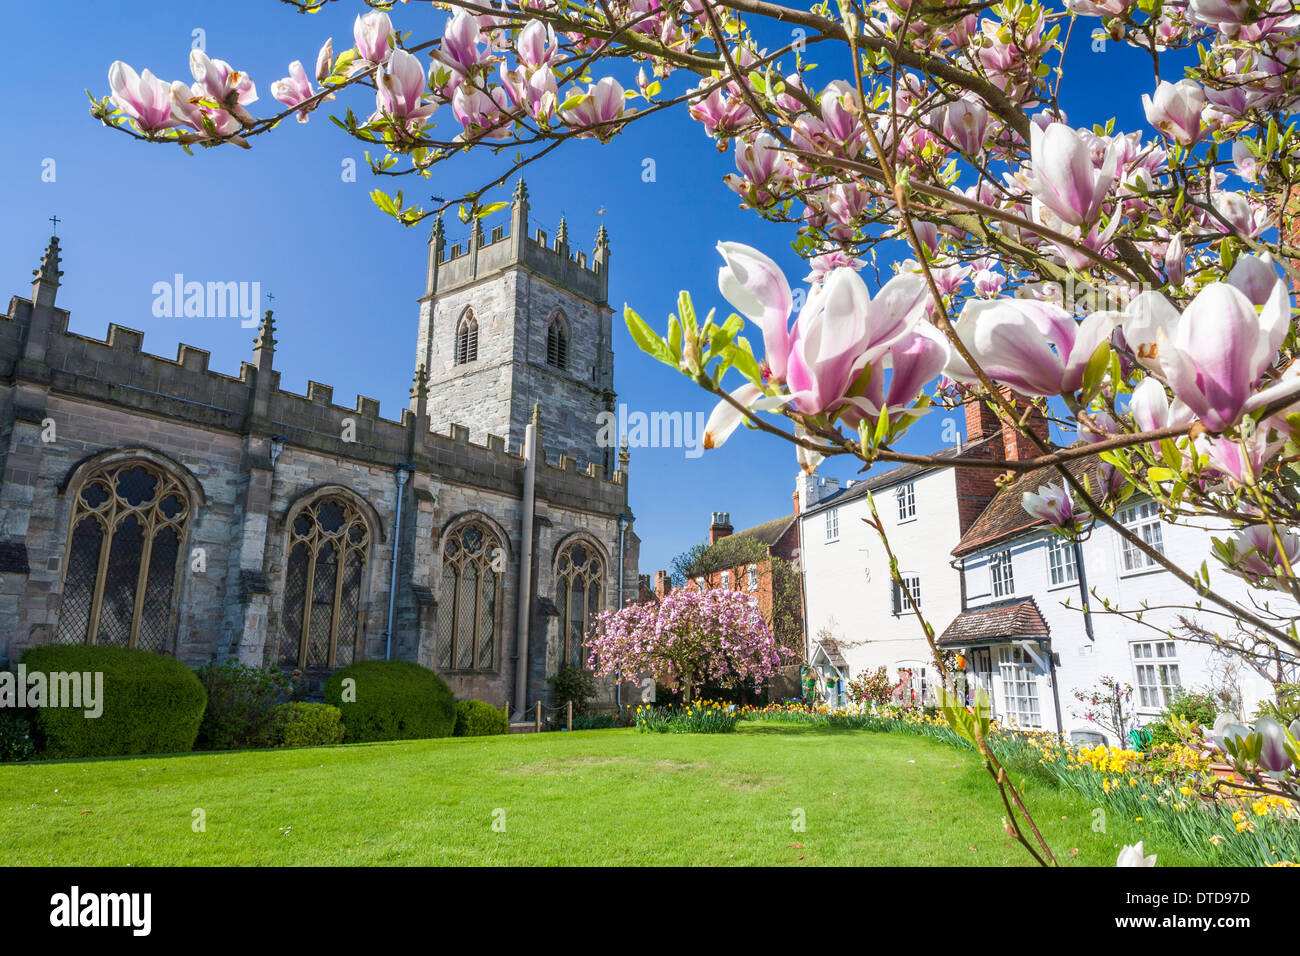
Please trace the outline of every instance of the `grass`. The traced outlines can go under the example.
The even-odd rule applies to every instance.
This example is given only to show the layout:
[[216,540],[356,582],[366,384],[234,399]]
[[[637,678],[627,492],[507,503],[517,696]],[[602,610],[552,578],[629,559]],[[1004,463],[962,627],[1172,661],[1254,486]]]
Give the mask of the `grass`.
[[[1020,865],[1031,861],[1003,834],[998,794],[973,756],[928,739],[817,727],[745,723],[732,735],[664,735],[618,730],[395,742],[320,748],[0,765],[0,863],[11,865],[165,865],[639,864],[650,865]],[[1025,796],[1062,864],[1113,866],[1120,845],[1144,838],[1141,822],[1109,818],[1106,833],[1093,832],[1093,806],[1030,779]],[[1173,847],[1153,845],[1148,837],[1147,852],[1159,852],[1161,865],[1188,863]],[[203,810],[207,830],[195,833],[195,810]],[[801,833],[792,828],[800,810],[806,825]]]

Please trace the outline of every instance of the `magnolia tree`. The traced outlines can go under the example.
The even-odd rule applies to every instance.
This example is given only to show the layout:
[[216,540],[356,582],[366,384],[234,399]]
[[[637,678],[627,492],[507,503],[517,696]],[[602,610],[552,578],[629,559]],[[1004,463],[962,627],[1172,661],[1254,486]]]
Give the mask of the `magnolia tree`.
[[647,674],[663,685],[682,692],[685,700],[690,700],[701,686],[733,687],[748,683],[758,689],[782,666],[782,651],[760,613],[756,599],[740,592],[711,589],[702,591],[673,591],[660,601],[631,605],[598,614],[589,641],[589,668],[599,676]]
[[[660,334],[628,308],[627,325],[639,347],[717,397],[705,447],[724,443],[741,423],[789,439],[806,470],[830,456],[1015,473],[1047,467],[1056,475],[1024,504],[1074,539],[1103,524],[1187,587],[1189,614],[1176,635],[1238,652],[1276,682],[1292,681],[1300,645],[1294,614],[1300,595],[1300,502],[1293,468],[1300,446],[1300,371],[1289,283],[1300,253],[1286,227],[1300,176],[1300,143],[1291,121],[1300,97],[1300,14],[1292,0],[932,0],[830,0],[802,7],[761,0],[535,0],[420,4],[359,11],[349,49],[328,41],[272,84],[269,110],[248,73],[196,50],[189,55],[193,83],[112,64],[107,97],[92,100],[92,114],[117,132],[163,145],[248,148],[291,117],[304,122],[327,101],[344,133],[365,144],[376,176],[417,181],[467,153],[490,161],[479,188],[427,207],[389,189],[372,193],[378,207],[407,226],[450,209],[476,225],[513,174],[576,137],[606,141],[645,116],[680,107],[701,128],[700,147],[732,151],[737,171],[724,182],[755,215],[788,227],[810,270],[797,292],[767,254],[735,242],[720,242],[719,289],[736,314],[700,317],[686,292]],[[984,402],[1039,453],[1024,460],[905,454],[897,446],[922,414],[965,401]],[[1128,82],[1146,123],[1122,130],[1099,101],[1084,115],[1067,116],[1059,102],[1067,59],[1082,43],[1100,58],[1117,44],[1135,48],[1152,69]],[[1206,560],[1199,567],[1179,565],[1115,518],[1115,506],[1136,493],[1151,497],[1166,520],[1206,527]],[[1052,448],[1027,423],[1038,411],[1079,435],[1076,445]],[[1053,860],[1019,801],[1011,826],[1044,863]],[[964,723],[1007,798],[1012,795],[976,721]],[[1241,601],[1215,587],[1228,573],[1249,581],[1252,597]],[[1247,742],[1234,752],[1248,772],[1259,749]],[[308,13],[334,0],[285,0]],[[1108,607],[1149,625],[1141,608]],[[913,609],[933,651],[934,629]],[[1095,481],[1081,461],[1100,462]]]

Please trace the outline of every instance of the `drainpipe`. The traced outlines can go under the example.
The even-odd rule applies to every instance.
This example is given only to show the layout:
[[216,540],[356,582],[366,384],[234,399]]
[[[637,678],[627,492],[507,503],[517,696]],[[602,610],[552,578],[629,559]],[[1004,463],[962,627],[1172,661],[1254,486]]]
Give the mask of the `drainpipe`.
[[[625,534],[628,523],[632,520],[630,515],[623,514],[618,517],[619,543],[618,588],[618,609],[622,608],[625,602],[624,585]],[[621,687],[623,680],[620,672],[617,679],[616,688],[616,705],[621,716]]]
[[409,476],[409,468],[403,464],[398,467],[395,475],[397,483],[397,501],[394,528],[394,542],[390,584],[390,592],[387,623],[385,660],[391,660],[392,633],[394,625],[395,603],[397,579],[400,555],[402,506],[404,495],[404,488]]
[[1062,716],[1056,667],[1055,662],[1055,653],[1049,644],[1046,648],[1049,667],[1049,676],[1052,684],[1055,715],[1058,729],[1058,738],[1063,740],[1064,736]]
[[522,494],[522,526],[518,615],[517,620],[515,694],[517,713],[523,713],[527,706],[527,676],[529,636],[528,631],[531,601],[532,544],[534,517],[534,502],[536,471],[536,421],[538,416],[535,408],[533,420],[526,426],[523,451],[524,461],[524,480]]
[[1080,541],[1074,540],[1072,544],[1074,551],[1078,573],[1080,593],[1085,626],[1085,631],[1089,641],[1095,641],[1089,601],[1086,573]]

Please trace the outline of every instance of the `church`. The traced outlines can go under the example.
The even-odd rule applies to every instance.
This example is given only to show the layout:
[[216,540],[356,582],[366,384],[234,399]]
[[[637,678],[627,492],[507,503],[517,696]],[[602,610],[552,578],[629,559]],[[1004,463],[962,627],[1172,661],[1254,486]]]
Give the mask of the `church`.
[[267,311],[238,377],[210,370],[206,350],[182,344],[174,361],[146,353],[140,332],[110,323],[104,340],[68,332],[69,314],[55,303],[62,276],[58,238],[51,237],[28,298],[13,297],[0,323],[0,666],[38,643],[104,643],[173,655],[191,666],[228,658],[301,672],[310,685],[358,659],[410,659],[439,672],[459,698],[478,698],[520,714],[550,696],[548,681],[564,663],[577,664],[593,615],[636,596],[639,543],[628,504],[628,453],[598,442],[598,418],[615,407],[607,232],[601,227],[592,256],[571,250],[564,222],[552,241],[541,229],[529,236],[527,188],[517,183],[508,222],[486,234],[478,221],[465,245],[446,245],[441,220],[434,223],[419,314],[411,401],[398,420],[382,418],[377,401],[359,395],[353,408],[335,404],[332,387],[309,381],[306,396],[280,389],[273,313]]

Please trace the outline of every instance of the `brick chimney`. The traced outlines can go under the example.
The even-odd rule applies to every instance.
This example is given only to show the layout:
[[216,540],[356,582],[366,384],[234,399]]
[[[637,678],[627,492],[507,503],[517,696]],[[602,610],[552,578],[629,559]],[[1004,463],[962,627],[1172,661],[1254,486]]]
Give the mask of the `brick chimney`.
[[734,529],[729,520],[729,513],[721,512],[714,512],[712,515],[712,522],[709,528],[709,543],[713,544],[723,538],[732,534]]
[[667,595],[671,591],[672,587],[671,581],[668,576],[667,572],[663,570],[654,572],[653,579],[653,594],[657,597],[661,598]]
[[800,497],[797,489],[792,493],[793,511],[797,517],[800,513]]
[[[1040,453],[1037,447],[1024,435],[1011,425],[1003,423],[997,413],[981,400],[973,397],[964,404],[967,429],[967,447],[962,451],[965,456],[1020,461],[1037,457]],[[960,533],[964,534],[984,510],[997,492],[996,478],[1000,474],[999,470],[984,468],[956,468],[955,481]],[[1028,427],[1046,443],[1050,441],[1049,423],[1041,411],[1034,407],[1027,422]],[[1013,401],[1018,409],[1026,407],[1028,400],[1007,391],[1003,394]],[[986,444],[976,445],[983,440],[992,437]]]

